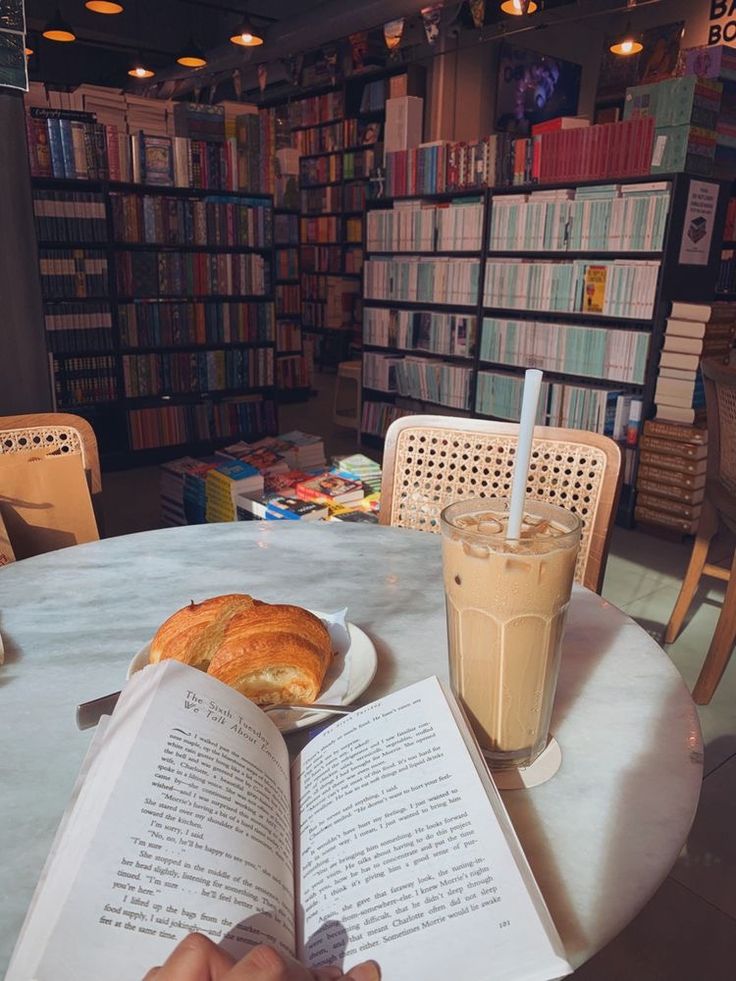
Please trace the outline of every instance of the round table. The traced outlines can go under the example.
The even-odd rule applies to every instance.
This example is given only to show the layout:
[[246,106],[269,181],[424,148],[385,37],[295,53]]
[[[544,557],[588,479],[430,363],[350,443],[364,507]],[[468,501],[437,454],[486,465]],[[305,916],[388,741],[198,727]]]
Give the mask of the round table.
[[[378,670],[363,702],[433,674],[448,677],[440,536],[400,529],[335,523],[246,522],[167,529],[100,541],[40,556],[0,569],[0,627],[7,661],[0,671],[0,829],[4,854],[0,872],[0,969],[4,969],[91,735],[75,729],[76,704],[121,688],[129,661],[166,617],[191,600],[228,592],[247,592],[261,599],[332,611],[347,605],[349,619],[370,635],[378,651]],[[574,967],[579,965],[610,941],[651,897],[674,863],[694,817],[702,776],[702,743],[695,707],[677,671],[657,644],[626,615],[592,592],[576,586],[571,603],[552,729],[562,747],[563,765],[554,778],[536,789],[507,791],[503,798]]]

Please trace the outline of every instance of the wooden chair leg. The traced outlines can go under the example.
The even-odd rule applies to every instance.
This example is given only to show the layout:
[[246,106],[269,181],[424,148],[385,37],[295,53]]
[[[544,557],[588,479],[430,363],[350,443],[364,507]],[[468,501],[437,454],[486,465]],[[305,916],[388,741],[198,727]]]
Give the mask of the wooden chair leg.
[[730,575],[723,604],[709,650],[693,691],[693,698],[696,703],[703,705],[709,703],[726,668],[730,659],[736,637],[736,552],[735,552]]
[[700,519],[690,559],[680,591],[668,623],[664,631],[663,642],[667,644],[672,643],[677,637],[697,589],[707,557],[710,542],[718,527],[718,515],[710,501],[706,498],[703,503]]

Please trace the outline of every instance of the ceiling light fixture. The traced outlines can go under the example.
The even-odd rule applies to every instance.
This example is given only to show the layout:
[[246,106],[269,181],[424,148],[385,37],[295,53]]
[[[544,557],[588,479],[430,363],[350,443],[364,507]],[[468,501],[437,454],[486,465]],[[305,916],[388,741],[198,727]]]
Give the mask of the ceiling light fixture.
[[537,11],[538,5],[534,0],[530,0],[525,6],[521,0],[504,0],[500,8],[502,12],[514,16],[522,16],[531,14]]
[[207,59],[205,53],[196,43],[192,37],[191,37],[176,59],[177,63],[185,67],[194,68],[201,68],[207,64]]
[[105,15],[116,15],[121,13],[125,10],[123,4],[112,0],[86,0],[85,7],[92,12]]
[[610,46],[610,51],[615,55],[627,57],[637,54],[643,50],[643,45],[640,39],[632,31],[630,22],[628,22],[624,31]]
[[257,46],[264,43],[264,36],[255,28],[247,14],[242,19],[240,23],[230,38],[231,43],[242,46]]
[[54,15],[47,23],[44,28],[42,33],[43,37],[51,41],[67,43],[76,41],[76,36],[72,27],[62,16],[58,6]]
[[152,69],[147,66],[146,63],[141,54],[139,54],[137,58],[132,64],[128,71],[128,75],[136,79],[145,79],[153,77],[155,73]]

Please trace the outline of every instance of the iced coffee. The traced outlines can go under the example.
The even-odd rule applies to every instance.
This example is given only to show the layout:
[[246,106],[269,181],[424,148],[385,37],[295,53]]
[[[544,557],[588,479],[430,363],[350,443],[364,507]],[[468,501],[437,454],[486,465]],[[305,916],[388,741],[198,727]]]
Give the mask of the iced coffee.
[[561,641],[580,541],[580,520],[568,510],[541,502],[528,501],[519,539],[506,540],[508,504],[501,499],[459,501],[445,508],[441,516],[444,581],[446,600],[451,685],[464,707],[489,764],[496,769],[525,766],[532,762],[546,746],[559,669]]

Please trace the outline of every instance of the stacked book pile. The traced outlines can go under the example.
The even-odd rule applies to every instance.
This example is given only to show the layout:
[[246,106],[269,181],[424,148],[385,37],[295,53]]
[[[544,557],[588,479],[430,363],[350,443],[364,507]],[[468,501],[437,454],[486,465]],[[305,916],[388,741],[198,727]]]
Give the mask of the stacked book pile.
[[161,465],[160,483],[161,514],[163,526],[179,526],[188,524],[185,502],[185,493],[184,489],[185,477],[188,473],[196,473],[200,462],[189,456],[165,463]]
[[361,481],[371,495],[379,493],[381,489],[382,471],[379,464],[362,454],[353,454],[348,456],[335,458],[334,463],[336,472],[340,475]]
[[236,442],[203,461],[187,457],[164,464],[161,470],[161,496],[163,520],[166,525],[204,522],[260,519],[271,520],[329,520],[377,522],[380,498],[381,470],[378,464],[361,454],[336,459],[332,468],[326,465],[322,438],[299,431],[292,431],[276,437],[263,439],[255,443]]
[[695,534],[704,498],[707,463],[707,430],[690,425],[683,425],[649,419],[644,425],[640,446],[635,519],[645,525],[668,529],[684,534]]
[[736,332],[736,303],[718,302],[710,304],[697,304],[673,302],[666,326],[654,397],[656,408],[655,419],[688,424],[703,420],[705,415],[705,399],[702,378],[699,369],[701,358],[717,358],[727,361]]
[[209,471],[220,464],[222,460],[215,456],[197,460],[197,465],[185,469],[183,480],[184,484],[183,493],[184,508],[187,524],[202,524],[206,522],[206,478]]
[[206,504],[205,514],[207,522],[230,521],[236,520],[236,499],[243,494],[257,495],[263,493],[263,476],[256,468],[238,460],[229,460],[221,463],[208,471],[205,482]]
[[687,75],[650,84],[627,88],[624,109],[624,119],[632,121],[653,118],[655,125],[651,172],[656,173],[688,172],[708,176],[713,174],[716,145],[716,127],[719,116],[723,86],[719,81]]
[[716,141],[713,176],[724,179],[732,180],[736,167],[736,50],[728,45],[710,45],[712,46],[691,49],[685,52],[685,73],[722,84],[722,93],[720,109],[715,125]]

